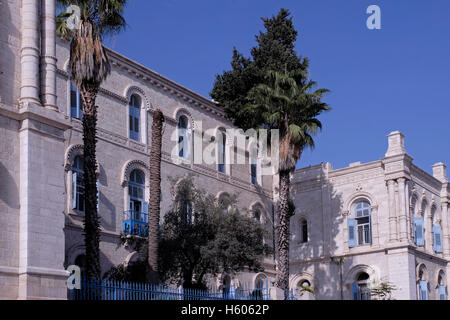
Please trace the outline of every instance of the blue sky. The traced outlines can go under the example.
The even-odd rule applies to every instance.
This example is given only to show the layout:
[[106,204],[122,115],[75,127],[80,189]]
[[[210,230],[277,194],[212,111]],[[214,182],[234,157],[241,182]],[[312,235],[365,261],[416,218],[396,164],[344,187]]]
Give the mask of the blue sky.
[[[108,46],[170,79],[208,98],[216,75],[229,69],[233,46],[248,57],[250,48],[255,45],[254,37],[263,27],[260,17],[273,16],[283,6],[291,11],[295,27],[300,32],[295,46],[298,53],[310,59],[310,75],[320,86],[331,90],[325,100],[334,109],[320,118],[325,128],[317,137],[315,150],[305,152],[297,166],[301,167],[328,161],[337,169],[356,161],[369,162],[383,157],[387,148],[387,134],[396,130],[404,132],[407,152],[414,158],[414,162],[428,172],[436,161],[450,164],[450,131],[448,126],[450,115],[450,0],[388,0],[384,1],[346,0],[270,0],[190,0],[130,0],[126,11],[127,31],[106,42]],[[381,7],[381,30],[367,30],[366,25],[366,9],[371,3]]]

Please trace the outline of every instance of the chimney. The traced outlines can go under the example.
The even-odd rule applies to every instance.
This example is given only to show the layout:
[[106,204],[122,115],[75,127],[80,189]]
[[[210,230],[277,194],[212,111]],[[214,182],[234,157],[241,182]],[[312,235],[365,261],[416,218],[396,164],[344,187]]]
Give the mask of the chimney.
[[396,155],[405,154],[406,152],[405,146],[404,143],[404,135],[399,131],[394,131],[388,135],[388,149],[385,155],[385,157],[395,156]]
[[446,166],[444,163],[440,162],[438,163],[437,163],[432,166],[433,172],[433,177],[444,183],[445,182],[447,182],[446,170]]

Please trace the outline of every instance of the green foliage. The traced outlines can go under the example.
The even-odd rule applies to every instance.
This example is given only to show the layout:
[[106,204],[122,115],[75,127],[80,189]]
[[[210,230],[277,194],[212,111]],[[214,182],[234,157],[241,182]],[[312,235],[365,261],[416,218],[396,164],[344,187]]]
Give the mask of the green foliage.
[[[218,203],[214,196],[196,188],[193,183],[193,177],[187,177],[173,184],[174,196],[175,200],[171,208],[164,217],[164,221],[161,227],[159,250],[159,263],[160,277],[163,282],[182,283],[184,287],[204,287],[205,275],[215,275],[220,272],[234,273],[242,270],[246,267],[254,271],[263,270],[260,261],[261,257],[271,253],[270,248],[263,243],[264,229],[252,219],[241,214],[233,205],[235,201],[234,197],[227,203]],[[226,214],[224,208],[230,208]]]
[[245,129],[257,127],[260,123],[248,114],[239,112],[248,102],[247,96],[250,90],[259,84],[264,82],[265,77],[268,71],[271,70],[282,72],[286,71],[299,70],[304,71],[306,77],[306,71],[308,67],[308,59],[297,55],[294,46],[298,33],[294,28],[289,11],[285,9],[281,9],[277,15],[270,18],[262,18],[266,32],[261,32],[256,37],[257,46],[253,47],[251,50],[252,59],[246,58],[234,47],[231,65],[232,69],[228,71],[224,71],[222,75],[217,75],[213,88],[211,92],[211,97],[221,105],[225,110],[226,116],[233,121],[236,126]]
[[80,16],[81,20],[89,21],[96,25],[101,35],[114,34],[120,32],[125,28],[126,24],[125,20],[123,16],[127,0],[57,0],[57,12],[59,13],[57,17],[57,34],[64,38],[71,37],[71,31],[67,28],[66,19],[72,15],[65,12],[66,8],[71,5],[77,5],[80,9]]
[[391,300],[391,296],[393,292],[393,291],[398,290],[396,286],[389,282],[381,282],[379,285],[374,288],[373,287],[370,291],[371,296],[378,300]]
[[104,274],[103,278],[109,280],[131,282],[143,283],[147,282],[148,264],[146,260],[139,260],[128,263],[128,265],[122,264],[117,266],[113,266],[109,271]]

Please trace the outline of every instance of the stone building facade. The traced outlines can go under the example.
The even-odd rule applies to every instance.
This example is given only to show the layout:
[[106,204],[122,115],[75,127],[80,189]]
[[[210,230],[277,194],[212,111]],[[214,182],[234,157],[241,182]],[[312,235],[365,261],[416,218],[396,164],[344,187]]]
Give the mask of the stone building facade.
[[[0,224],[7,227],[0,232],[0,299],[66,299],[67,266],[81,263],[84,253],[82,232],[83,210],[82,171],[82,132],[80,102],[76,88],[71,83],[68,70],[68,44],[55,38],[55,1],[13,0],[0,2],[0,184]],[[292,194],[297,209],[291,225],[291,286],[299,299],[342,299],[364,298],[366,288],[387,280],[399,288],[393,296],[400,299],[437,298],[447,284],[448,262],[450,257],[448,215],[449,190],[444,164],[435,164],[432,177],[414,165],[405,150],[402,133],[394,132],[389,137],[389,148],[384,159],[366,164],[354,163],[347,168],[334,170],[329,162],[293,172]],[[194,174],[196,185],[216,195],[217,199],[237,193],[240,212],[258,218],[268,231],[267,243],[273,244],[276,227],[275,217],[278,176],[261,174],[261,160],[252,168],[248,160],[250,145],[246,144],[246,164],[195,164],[192,160],[192,132],[209,130],[219,137],[222,131],[233,127],[216,104],[108,48],[113,72],[102,85],[97,99],[98,113],[97,150],[102,273],[114,266],[135,259],[136,255],[132,248],[120,244],[120,233],[138,231],[145,219],[135,215],[145,212],[149,191],[148,168],[152,114],[159,107],[166,117],[163,140],[161,219],[172,202],[169,178]],[[249,284],[254,287],[273,282],[276,274],[276,260],[273,256],[264,258],[265,271],[258,274],[243,272],[235,276],[221,275],[215,284],[219,287]],[[184,143],[190,140],[181,153],[178,144],[181,131]],[[303,285],[313,288],[313,293],[299,290]],[[424,230],[422,239],[417,231]],[[441,239],[441,248],[435,245]]]

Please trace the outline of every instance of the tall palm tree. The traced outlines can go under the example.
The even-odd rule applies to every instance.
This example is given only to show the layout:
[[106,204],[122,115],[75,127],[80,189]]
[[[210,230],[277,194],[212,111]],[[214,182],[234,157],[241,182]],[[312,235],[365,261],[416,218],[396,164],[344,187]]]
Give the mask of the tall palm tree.
[[149,168],[150,166],[150,189],[149,212],[149,223],[148,246],[148,263],[150,268],[149,273],[149,280],[153,283],[158,282],[157,271],[158,273],[158,251],[160,210],[161,192],[161,159],[162,137],[163,124],[165,120],[163,114],[160,109],[156,109],[153,115],[151,148]]
[[255,87],[248,93],[248,98],[251,102],[244,107],[240,112],[258,120],[261,128],[279,130],[279,199],[278,217],[279,223],[277,247],[278,255],[278,271],[276,283],[278,288],[283,289],[286,298],[288,297],[289,285],[289,232],[290,218],[294,213],[292,209],[293,205],[290,199],[290,175],[295,169],[296,164],[305,148],[314,146],[313,135],[322,127],[321,122],[316,118],[321,112],[329,110],[328,105],[320,100],[328,90],[324,89],[312,90],[316,83],[308,79],[306,71],[302,70],[281,73],[276,71],[267,71],[266,82]]
[[84,231],[86,255],[86,277],[91,278],[100,278],[101,272],[99,255],[100,227],[97,213],[96,154],[96,140],[97,108],[95,101],[101,84],[110,73],[111,67],[102,42],[102,38],[105,34],[118,32],[125,27],[125,21],[123,17],[123,13],[126,0],[56,0],[63,7],[74,5],[80,9],[79,24],[76,28],[69,28],[68,19],[73,14],[69,13],[62,13],[57,18],[57,34],[70,41],[70,48],[69,69],[72,78],[80,92],[83,108],[82,122],[83,126],[84,160],[85,215],[84,220]]

